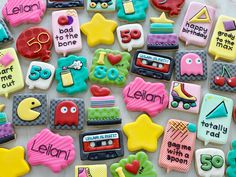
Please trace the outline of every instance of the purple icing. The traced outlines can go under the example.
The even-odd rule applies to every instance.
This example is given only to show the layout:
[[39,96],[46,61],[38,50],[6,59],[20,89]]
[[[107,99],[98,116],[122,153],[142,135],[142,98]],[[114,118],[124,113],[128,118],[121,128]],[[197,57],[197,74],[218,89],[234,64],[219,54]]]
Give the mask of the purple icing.
[[236,30],[236,25],[234,20],[229,20],[231,21],[225,21],[223,22],[225,30],[226,31],[232,31]]
[[0,125],[0,138],[1,138],[11,135],[15,134],[13,127],[11,123],[5,123],[7,124]]
[[147,39],[147,45],[148,49],[178,49],[179,45],[179,41],[177,35],[175,34],[148,34]]
[[68,25],[71,25],[73,22],[73,17],[71,16],[67,16],[68,20]]

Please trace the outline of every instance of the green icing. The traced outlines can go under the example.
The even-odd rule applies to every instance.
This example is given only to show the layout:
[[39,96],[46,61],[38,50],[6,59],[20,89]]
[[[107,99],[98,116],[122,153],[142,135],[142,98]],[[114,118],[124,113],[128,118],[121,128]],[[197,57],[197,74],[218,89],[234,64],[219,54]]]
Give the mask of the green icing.
[[95,121],[104,120],[115,120],[120,119],[120,111],[118,107],[112,107],[108,108],[88,108],[88,120],[97,120]]

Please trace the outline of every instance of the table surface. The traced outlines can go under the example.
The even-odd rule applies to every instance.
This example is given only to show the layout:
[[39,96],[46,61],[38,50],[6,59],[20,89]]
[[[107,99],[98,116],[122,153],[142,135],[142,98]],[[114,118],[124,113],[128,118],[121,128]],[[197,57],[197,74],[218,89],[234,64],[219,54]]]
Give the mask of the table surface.
[[[32,167],[30,173],[25,177],[40,177],[44,176],[57,177],[74,177],[74,166],[81,164],[100,164],[104,163],[109,165],[120,160],[119,158],[111,160],[95,162],[89,161],[81,161],[79,154],[79,135],[80,131],[58,131],[56,132],[62,135],[71,135],[75,141],[77,155],[74,163],[60,173],[59,174],[55,174],[45,167],[41,166]],[[121,94],[122,88],[118,88],[113,86],[110,86],[115,97],[116,103],[120,108],[123,121],[122,125],[110,126],[91,127],[85,126],[83,130],[91,130],[111,128],[118,128],[127,123],[134,121],[141,112],[128,112],[125,107]],[[27,127],[16,127],[15,129],[17,133],[17,139],[0,147],[11,148],[18,145],[26,147],[27,142],[37,133],[47,126],[29,126]],[[167,109],[159,115],[152,119],[153,121],[165,127],[169,119],[179,119],[188,121],[193,123],[197,123],[198,115],[170,110]],[[195,0],[199,2],[204,2],[217,8],[217,17],[222,14],[230,16],[236,17],[235,13],[236,3],[234,0]],[[160,138],[157,152],[153,153],[148,153],[149,158],[153,163],[157,170],[158,176],[162,177],[166,176],[173,177],[197,176],[194,166],[194,162],[192,163],[190,171],[188,173],[184,174],[176,172],[166,173],[165,169],[159,167],[157,163],[162,138]],[[94,51],[98,48],[108,48],[121,50],[116,37],[114,46],[103,46],[101,45],[95,48],[89,48],[86,42],[86,38],[82,34],[83,48],[81,52],[75,54],[87,57],[88,67],[91,67],[92,58]],[[51,28],[51,13],[53,12],[48,9],[41,23],[37,25],[32,24],[26,25],[22,25],[16,28],[10,28],[11,31],[15,39],[16,39],[21,31],[32,26],[41,26],[47,28],[50,32]],[[55,79],[51,87],[48,91],[29,90],[27,87],[20,93],[46,93],[48,96],[48,102],[53,98],[62,97],[66,97],[56,92],[56,83]],[[149,4],[146,21],[142,22],[141,23],[144,28],[145,37],[149,31],[149,18],[153,16],[157,17],[162,13],[156,10]],[[211,144],[205,147],[216,147],[222,149],[226,154],[230,148],[231,141],[236,138],[235,135],[236,131],[234,122],[232,122],[227,145],[221,146],[215,146]],[[209,82],[207,81],[196,82],[201,85],[203,89],[202,95],[209,92],[227,96],[235,99],[235,95],[228,93],[214,91],[209,89]],[[180,15],[173,19],[176,21],[175,26],[175,32],[178,33],[190,0],[186,0],[185,4]],[[78,10],[80,25],[90,20],[94,13],[88,13],[85,8]],[[9,119],[11,120],[12,108],[12,96],[8,99],[0,97],[0,102],[6,105],[5,111],[7,114]],[[79,97],[85,99],[86,109],[89,105],[89,100],[91,96],[88,90],[86,92],[74,95],[74,97]],[[18,55],[19,57],[23,72],[25,76],[30,63],[31,62],[24,59]],[[50,63],[57,67],[57,60],[60,56],[56,54],[54,48],[52,48],[52,59]],[[125,23],[118,21],[116,13],[109,13],[107,14],[102,14],[107,18],[116,20],[121,25]],[[204,147],[203,142],[196,140],[196,149],[202,148]],[[208,74],[211,69],[212,58],[208,55]],[[181,42],[180,49],[201,49],[194,46],[186,47],[185,48]],[[125,157],[130,154],[127,149],[127,140],[125,136],[124,140],[125,144]],[[134,79],[136,75],[129,73],[127,84]],[[164,54],[174,56],[174,52],[161,52]],[[146,81],[159,82],[158,80],[147,78],[145,78]],[[5,4],[6,0],[1,0],[0,4],[0,8]],[[170,82],[164,82],[169,91]],[[11,46],[15,48],[15,42]],[[145,46],[143,50],[147,50]],[[109,172],[107,176],[111,176]],[[90,82],[87,83],[90,87]],[[208,46],[204,49],[207,50]]]

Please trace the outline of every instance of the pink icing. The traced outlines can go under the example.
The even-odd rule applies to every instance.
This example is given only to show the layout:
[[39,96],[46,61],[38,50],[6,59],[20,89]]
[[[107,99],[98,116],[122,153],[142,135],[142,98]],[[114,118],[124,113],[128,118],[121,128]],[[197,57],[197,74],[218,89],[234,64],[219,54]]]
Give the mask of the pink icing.
[[5,67],[6,67],[11,63],[15,60],[14,59],[11,55],[7,53],[8,54],[6,54],[2,57],[0,59],[0,64],[1,64]]
[[168,97],[167,93],[165,89],[165,85],[161,83],[156,83],[146,82],[141,78],[140,77],[136,77],[134,81],[133,81],[128,85],[124,88],[123,93],[124,100],[126,104],[126,108],[131,111],[143,111],[147,113],[152,117],[157,115],[161,112],[167,107],[168,103]]
[[21,24],[26,23],[38,23],[41,21],[41,17],[42,17],[46,9],[46,5],[44,4],[42,0],[8,0],[6,4],[4,6],[2,10],[2,13],[5,19],[9,22],[11,26],[15,27]]
[[52,133],[51,131],[47,129],[43,129],[42,131],[35,136],[28,142],[27,146],[28,158],[28,162],[33,166],[39,165],[43,165],[50,168],[53,172],[57,173],[59,172],[70,164],[75,160],[75,150],[73,138],[69,136],[61,136],[57,134]]

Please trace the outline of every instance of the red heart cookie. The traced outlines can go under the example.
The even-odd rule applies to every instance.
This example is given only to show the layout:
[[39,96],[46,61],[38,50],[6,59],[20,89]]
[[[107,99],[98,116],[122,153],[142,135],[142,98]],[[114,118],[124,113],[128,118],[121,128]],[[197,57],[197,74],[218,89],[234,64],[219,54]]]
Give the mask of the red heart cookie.
[[138,172],[140,165],[140,164],[138,160],[134,160],[131,165],[130,163],[129,163],[125,165],[125,169],[129,172],[136,175]]
[[111,53],[110,52],[107,56],[109,61],[112,65],[114,65],[120,62],[122,58],[122,55],[119,54],[115,55]]
[[111,92],[109,88],[104,87],[100,87],[96,85],[92,85],[90,89],[90,93],[91,92],[93,96],[99,96],[97,97],[102,96],[108,96]]

